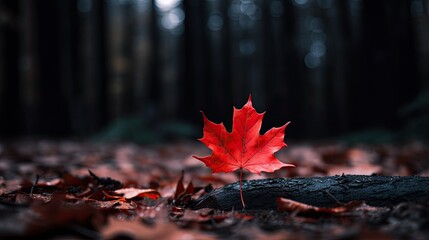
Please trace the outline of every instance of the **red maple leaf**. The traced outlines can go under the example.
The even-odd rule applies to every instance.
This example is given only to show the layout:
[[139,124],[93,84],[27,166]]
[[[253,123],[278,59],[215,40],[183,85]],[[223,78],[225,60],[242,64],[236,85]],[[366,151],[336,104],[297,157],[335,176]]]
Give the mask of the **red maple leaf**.
[[212,155],[204,157],[193,156],[204,162],[214,173],[221,172],[230,172],[240,169],[240,195],[243,207],[245,206],[242,194],[242,170],[245,169],[253,173],[260,174],[261,171],[272,172],[283,167],[294,167],[294,165],[281,162],[275,157],[274,153],[287,146],[284,141],[284,135],[285,129],[290,122],[278,128],[272,128],[263,135],[259,134],[261,127],[264,113],[257,113],[252,104],[250,95],[248,101],[240,110],[234,107],[232,132],[228,133],[223,123],[217,124],[207,119],[204,113],[202,112],[204,122],[203,137],[199,140],[212,150]]

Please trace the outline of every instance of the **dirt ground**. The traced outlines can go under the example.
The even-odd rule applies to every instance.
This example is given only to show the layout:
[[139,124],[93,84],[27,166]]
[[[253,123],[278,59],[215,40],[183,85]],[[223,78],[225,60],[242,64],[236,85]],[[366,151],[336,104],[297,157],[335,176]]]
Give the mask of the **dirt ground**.
[[[0,143],[0,239],[10,238],[77,239],[315,239],[426,239],[429,234],[429,204],[415,204],[405,202],[393,207],[372,207],[363,204],[339,213],[307,214],[304,210],[288,211],[283,209],[266,211],[222,211],[214,209],[190,210],[189,203],[213,189],[238,181],[238,173],[222,173],[214,174],[201,162],[191,156],[202,156],[210,153],[201,143],[188,141],[144,146],[131,143],[99,143],[80,141],[25,140]],[[429,145],[418,141],[399,144],[381,144],[377,145],[361,144],[348,145],[343,143],[326,141],[317,143],[289,142],[289,147],[276,154],[282,162],[295,164],[296,168],[281,169],[275,172],[258,175],[246,173],[243,177],[248,180],[257,178],[328,176],[345,173],[346,174],[412,175],[429,176]]]

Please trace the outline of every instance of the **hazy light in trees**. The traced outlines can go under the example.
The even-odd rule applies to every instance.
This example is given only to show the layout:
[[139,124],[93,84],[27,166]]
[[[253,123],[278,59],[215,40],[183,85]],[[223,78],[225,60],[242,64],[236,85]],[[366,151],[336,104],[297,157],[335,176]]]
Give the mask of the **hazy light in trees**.
[[168,11],[176,7],[180,2],[180,0],[156,0],[155,3],[159,10],[164,11]]
[[316,17],[313,17],[310,21],[310,27],[309,25],[310,30],[314,32],[319,33],[323,32],[323,23],[321,19]]
[[244,29],[250,29],[255,25],[255,21],[261,19],[262,15],[262,9],[256,4],[254,0],[236,0],[232,1],[228,9],[228,15],[231,20],[238,21],[240,27]]
[[312,41],[320,41],[325,42],[326,40],[326,34],[323,32],[312,32],[311,35],[311,37],[310,37]]
[[304,62],[307,68],[313,69],[319,67],[321,63],[321,59],[313,54],[311,51],[310,53],[306,54],[305,59],[304,57]]
[[222,29],[224,21],[222,15],[219,13],[213,13],[209,16],[208,21],[208,26],[209,30],[213,31],[217,31]]
[[313,55],[317,57],[321,57],[325,55],[326,51],[326,46],[323,42],[319,41],[313,41],[310,47],[310,51]]
[[281,1],[277,0],[273,1],[272,1],[270,5],[270,12],[271,16],[275,17],[279,17],[283,15],[284,10],[283,3]]
[[178,8],[174,8],[174,9],[163,15],[161,19],[161,24],[165,29],[172,30],[178,28],[183,21],[185,17],[185,15],[182,9]]
[[240,42],[239,46],[241,54],[245,55],[249,55],[253,54],[256,50],[256,47],[255,42],[251,39],[245,39],[241,41]]
[[230,7],[228,9],[228,16],[233,20],[238,20],[241,14],[240,3],[240,1],[238,0],[234,0],[230,5]]
[[185,14],[183,10],[179,5],[181,1],[179,0],[155,0],[155,4],[158,10],[159,10],[160,18],[160,23],[161,27],[167,30],[171,33],[175,35],[180,34],[182,33],[184,29],[183,22],[185,18]]
[[151,10],[150,6],[151,4],[150,0],[136,0],[136,5],[140,13],[144,13]]
[[92,6],[92,0],[79,0],[77,3],[77,7],[79,11],[79,12],[83,13],[87,13],[91,10]]
[[308,3],[308,0],[294,0],[292,1],[295,6],[300,6],[304,5]]

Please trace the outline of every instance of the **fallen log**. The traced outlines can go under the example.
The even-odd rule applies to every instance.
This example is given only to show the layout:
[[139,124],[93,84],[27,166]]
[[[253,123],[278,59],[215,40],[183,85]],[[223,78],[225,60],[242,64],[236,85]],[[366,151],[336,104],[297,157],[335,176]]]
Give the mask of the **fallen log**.
[[[243,194],[247,210],[268,210],[277,208],[276,199],[281,197],[319,207],[332,207],[352,201],[363,201],[367,204],[373,206],[392,206],[402,202],[424,202],[429,200],[429,177],[413,176],[388,176],[366,175],[338,175],[336,176],[300,178],[277,178],[257,180],[243,181]],[[223,210],[242,209],[239,192],[239,183],[237,182],[214,190],[194,201],[191,205],[192,209],[210,208]]]

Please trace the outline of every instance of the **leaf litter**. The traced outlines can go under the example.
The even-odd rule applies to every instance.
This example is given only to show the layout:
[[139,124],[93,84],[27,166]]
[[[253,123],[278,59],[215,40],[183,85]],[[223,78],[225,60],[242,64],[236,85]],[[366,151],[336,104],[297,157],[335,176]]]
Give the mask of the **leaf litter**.
[[[278,211],[222,211],[214,209],[191,210],[189,206],[193,201],[213,189],[239,180],[238,174],[213,174],[203,165],[190,160],[193,155],[203,155],[207,153],[202,145],[191,142],[178,142],[161,145],[141,146],[130,143],[98,143],[65,141],[61,142],[47,141],[18,141],[2,145],[0,156],[0,238],[22,238],[37,237],[46,239],[61,238],[90,239],[117,239],[123,237],[134,239],[304,239],[312,238],[329,239],[399,239],[403,238],[424,239],[429,232],[429,204],[404,203],[390,208],[374,208],[361,203],[346,203],[335,208],[322,209],[282,198]],[[372,170],[381,175],[425,175],[429,170],[429,147],[423,142],[410,142],[399,145],[388,144],[380,145],[347,145],[339,142],[313,143],[292,143],[287,151],[279,151],[276,156],[300,167],[268,173],[262,173],[263,177],[325,176],[335,171],[347,173]]]

